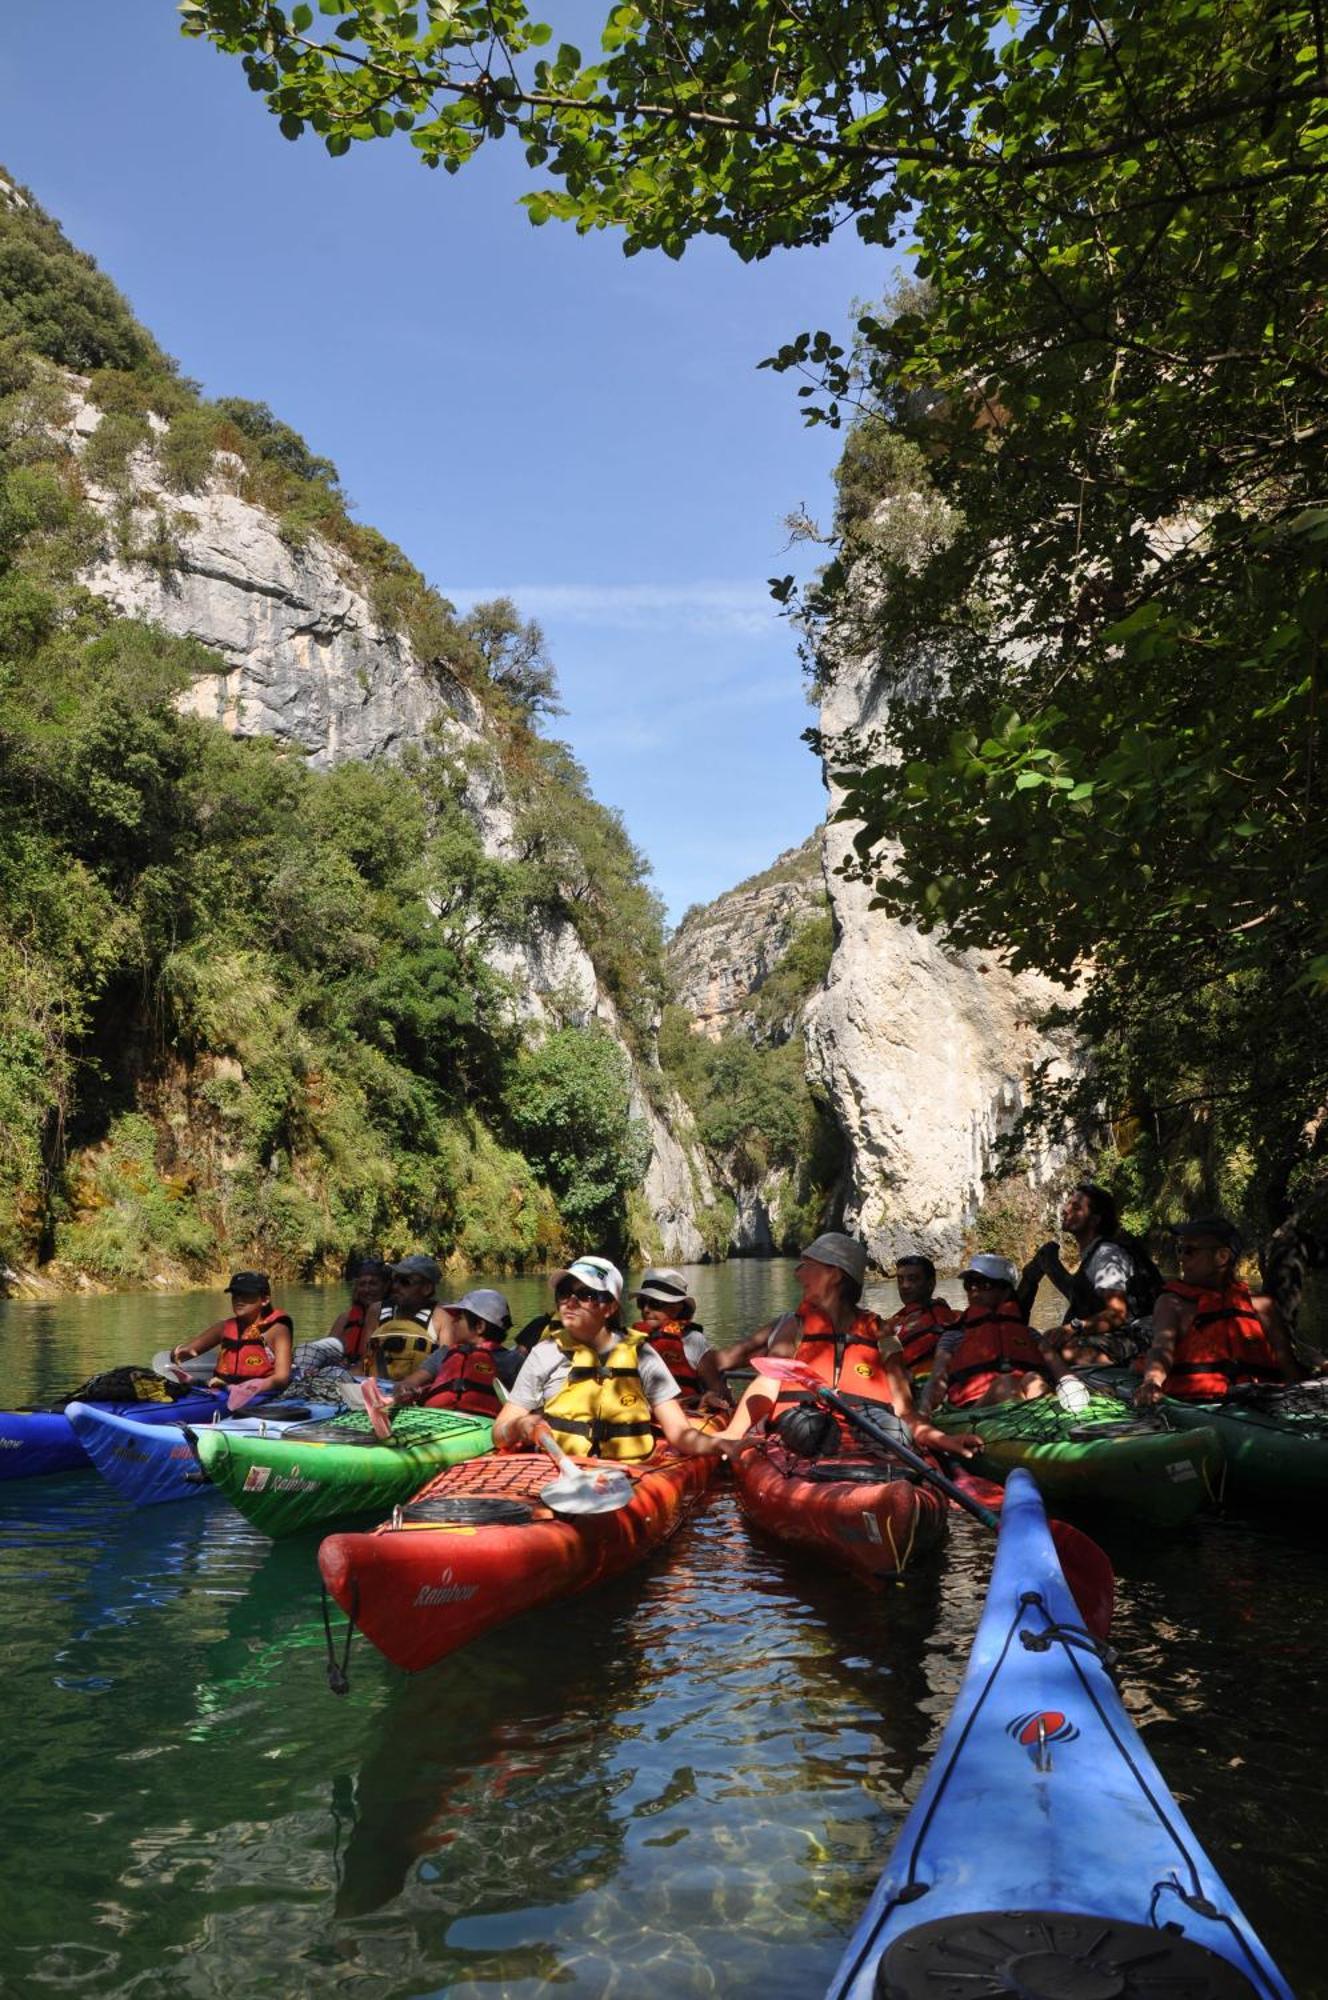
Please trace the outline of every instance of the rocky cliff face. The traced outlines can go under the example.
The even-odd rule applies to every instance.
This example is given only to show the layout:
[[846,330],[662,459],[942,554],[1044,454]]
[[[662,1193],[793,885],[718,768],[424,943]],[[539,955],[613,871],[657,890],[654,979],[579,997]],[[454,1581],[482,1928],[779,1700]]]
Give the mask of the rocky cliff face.
[[[108,548],[83,579],[119,611],[200,643],[216,661],[186,692],[181,705],[241,736],[273,736],[322,767],[349,760],[391,757],[429,732],[440,735],[467,771],[466,804],[489,856],[507,860],[514,853],[514,815],[497,747],[486,731],[484,708],[443,667],[420,660],[403,637],[382,625],[345,555],[314,535],[296,549],[283,540],[272,517],[237,491],[241,466],[222,452],[201,491],[183,495],[165,490],[152,451],[140,449],[130,461],[130,502],[89,482],[89,496],[107,517],[118,517],[117,548],[158,547],[152,560],[131,559]],[[517,1012],[530,1021],[598,1022],[623,1041],[615,1011],[572,924],[552,917],[537,930],[499,942],[490,955],[496,970],[510,980]],[[652,1154],[643,1189],[660,1255],[692,1262],[705,1254],[697,1211],[715,1198],[683,1104],[667,1095],[660,1106],[647,1097],[633,1058],[635,1110],[651,1131]],[[71,381],[71,447],[79,453],[103,418],[76,378]]]
[[[806,1027],[810,1072],[834,1109],[848,1145],[845,1226],[865,1235],[875,1261],[887,1265],[903,1250],[919,1249],[948,1264],[959,1256],[979,1205],[997,1141],[1023,1109],[1028,1078],[1043,1059],[1059,1066],[1073,1058],[1070,1047],[1054,1042],[1035,1025],[1040,1012],[1064,994],[1043,979],[1011,975],[992,955],[947,950],[944,944],[870,910],[870,888],[837,872],[850,856],[854,828],[830,818],[822,836],[826,880],[835,913],[837,942],[825,988],[808,1005]],[[872,727],[889,695],[889,682],[870,662],[840,669],[821,712],[832,813],[839,800],[830,778],[836,738]],[[1059,1163],[1043,1159],[1034,1171],[1045,1176]]]
[[716,1040],[726,1028],[743,1024],[751,1004],[789,946],[797,929],[826,902],[819,831],[797,848],[786,851],[769,868],[709,904],[687,911],[669,946],[669,964],[680,1004],[693,1016],[698,1031]]

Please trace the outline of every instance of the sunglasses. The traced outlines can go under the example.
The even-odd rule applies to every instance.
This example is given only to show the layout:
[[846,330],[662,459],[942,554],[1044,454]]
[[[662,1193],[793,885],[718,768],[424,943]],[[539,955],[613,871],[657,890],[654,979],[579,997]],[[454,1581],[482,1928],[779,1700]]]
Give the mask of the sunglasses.
[[434,1343],[424,1334],[415,1336],[396,1334],[379,1337],[373,1335],[371,1343],[376,1352],[386,1355],[399,1356],[408,1351],[415,1352],[432,1351]]
[[578,1284],[571,1284],[560,1288],[555,1295],[559,1303],[575,1302],[580,1303],[599,1304],[607,1302],[610,1297],[607,1293],[592,1291]]
[[994,1288],[1000,1284],[999,1280],[979,1276],[973,1277],[965,1276],[960,1281],[962,1286],[965,1290],[984,1289]]

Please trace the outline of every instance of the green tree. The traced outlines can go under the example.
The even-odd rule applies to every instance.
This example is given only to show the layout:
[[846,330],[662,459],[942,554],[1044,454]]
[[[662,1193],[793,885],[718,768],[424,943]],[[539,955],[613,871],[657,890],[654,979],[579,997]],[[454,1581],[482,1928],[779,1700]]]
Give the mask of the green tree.
[[[717,234],[747,258],[824,239],[845,220],[883,251],[911,238],[923,291],[894,311],[866,315],[855,356],[810,332],[786,343],[775,363],[800,372],[811,421],[863,420],[845,464],[838,546],[810,607],[819,673],[866,655],[887,696],[873,740],[836,746],[863,866],[886,910],[1071,981],[1092,967],[1080,1016],[1128,1116],[1184,1142],[1196,1106],[1222,1129],[1221,1157],[1251,1159],[1246,1185],[1273,1214],[1315,1190],[1328,1126],[1328,871],[1321,706],[1328,506],[1321,467],[1328,428],[1328,31],[1316,0],[1153,0],[1105,6],[876,4],[614,7],[592,64],[511,3],[422,15],[334,0],[318,33],[311,9],[188,0],[184,25],[238,54],[292,138],[309,125],[334,153],[401,128],[426,162],[456,170],[483,144],[512,132],[545,182],[526,197],[531,217],[621,228],[628,251]],[[1102,1088],[1099,1075],[1060,1107],[1082,1115]]]
[[583,1247],[621,1249],[625,1238],[627,1198],[644,1174],[650,1151],[644,1128],[630,1117],[630,1084],[627,1060],[619,1044],[598,1030],[566,1029],[555,1032],[516,1062],[508,1085],[506,1102],[526,1155],[535,1160],[557,1195],[562,1216]]

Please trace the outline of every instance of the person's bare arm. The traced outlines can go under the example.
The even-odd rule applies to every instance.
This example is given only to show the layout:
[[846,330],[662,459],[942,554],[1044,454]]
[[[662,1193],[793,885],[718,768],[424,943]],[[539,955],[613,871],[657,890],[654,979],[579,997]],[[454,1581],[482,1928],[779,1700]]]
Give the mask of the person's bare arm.
[[267,1387],[274,1391],[285,1389],[290,1381],[293,1363],[293,1328],[287,1320],[273,1328],[270,1335],[271,1349],[274,1359],[273,1373],[267,1380]]
[[765,1351],[767,1342],[776,1321],[772,1320],[725,1348],[713,1350],[718,1371],[722,1373],[743,1368],[750,1364],[758,1354]]
[[219,1345],[229,1322],[224,1320],[215,1323],[198,1335],[171,1350],[171,1359],[178,1362],[200,1356]]
[[1153,1339],[1146,1357],[1143,1377],[1134,1399],[1137,1406],[1145,1409],[1156,1403],[1163,1395],[1163,1385],[1174,1361],[1177,1340],[1194,1309],[1173,1295],[1164,1293],[1157,1299],[1153,1315]]
[[652,1405],[651,1417],[661,1431],[667,1443],[684,1456],[719,1455],[723,1448],[719,1441],[721,1433],[710,1434],[697,1428],[676,1396]]
[[1253,1304],[1285,1380],[1298,1382],[1304,1373],[1296,1358],[1286,1323],[1276,1302],[1270,1295],[1262,1294],[1254,1297]]

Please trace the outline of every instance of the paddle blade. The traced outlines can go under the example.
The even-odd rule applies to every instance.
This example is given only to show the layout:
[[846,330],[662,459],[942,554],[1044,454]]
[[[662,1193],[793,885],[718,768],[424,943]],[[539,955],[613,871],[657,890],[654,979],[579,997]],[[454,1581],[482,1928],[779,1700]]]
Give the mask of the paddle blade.
[[241,1411],[251,1402],[266,1391],[267,1384],[264,1378],[236,1384],[227,1392],[226,1406],[228,1414],[236,1414]]
[[391,1432],[390,1408],[375,1380],[366,1377],[361,1385],[363,1404],[375,1437],[384,1443],[390,1438]]
[[757,1374],[792,1385],[814,1390],[825,1386],[813,1370],[803,1363],[762,1354],[753,1364]]
[[578,1474],[565,1475],[539,1491],[539,1499],[554,1512],[565,1515],[592,1515],[619,1511],[631,1502],[634,1491],[633,1483],[627,1476],[619,1473]]
[[1105,1640],[1109,1637],[1114,1607],[1115,1585],[1114,1569],[1105,1551],[1091,1538],[1069,1523],[1058,1519],[1049,1519],[1048,1526],[1066,1582],[1079,1608],[1085,1626],[1096,1639]]

